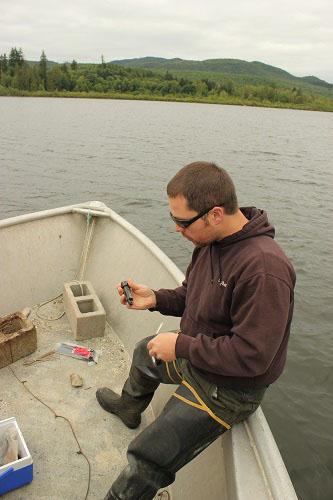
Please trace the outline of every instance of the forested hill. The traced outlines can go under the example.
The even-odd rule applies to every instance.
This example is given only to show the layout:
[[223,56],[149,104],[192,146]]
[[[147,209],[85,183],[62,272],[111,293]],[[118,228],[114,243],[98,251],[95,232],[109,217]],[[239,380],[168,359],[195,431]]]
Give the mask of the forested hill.
[[[298,79],[297,83],[291,78],[297,78],[284,71],[261,63],[249,63],[245,61],[231,60],[214,60],[199,62],[192,61],[172,60],[177,67],[182,68],[188,64],[191,69],[152,68],[152,64],[162,63],[165,59],[149,58],[106,63],[102,55],[100,64],[79,63],[75,61],[58,64],[48,60],[43,50],[39,62],[26,61],[22,49],[12,47],[9,56],[0,53],[0,96],[36,96],[108,98],[125,99],[157,100],[274,107],[315,110],[333,112],[333,87],[325,82],[326,86],[319,85],[320,80],[313,77]],[[149,63],[149,68],[135,67],[135,62],[140,65]],[[219,71],[221,61],[225,61],[224,72]],[[199,70],[204,62],[210,65]],[[226,72],[227,68],[234,73]],[[251,69],[252,73],[245,73]]]
[[141,68],[146,69],[154,69],[180,71],[194,71],[220,73],[239,75],[248,75],[283,81],[283,80],[298,83],[302,82],[333,89],[333,85],[314,76],[300,77],[295,76],[282,69],[256,61],[250,62],[244,60],[234,59],[210,59],[202,61],[186,60],[178,58],[168,59],[156,57],[144,57],[142,58],[115,60],[112,63],[124,66]]

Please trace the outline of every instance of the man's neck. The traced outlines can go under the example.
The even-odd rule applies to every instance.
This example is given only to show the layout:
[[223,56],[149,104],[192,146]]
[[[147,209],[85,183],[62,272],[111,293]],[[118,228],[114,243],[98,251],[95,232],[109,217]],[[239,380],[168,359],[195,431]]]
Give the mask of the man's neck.
[[248,220],[240,210],[238,209],[236,213],[231,215],[224,215],[223,224],[222,223],[221,234],[221,238],[219,239],[223,239],[241,230],[245,225],[248,221]]

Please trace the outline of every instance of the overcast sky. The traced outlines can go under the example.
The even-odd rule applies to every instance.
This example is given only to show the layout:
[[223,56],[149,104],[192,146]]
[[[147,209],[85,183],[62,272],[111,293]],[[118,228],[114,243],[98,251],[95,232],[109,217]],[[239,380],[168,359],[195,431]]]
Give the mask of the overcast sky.
[[9,53],[11,47],[22,47],[25,59],[38,60],[43,49],[48,59],[60,62],[75,60],[79,62],[100,62],[102,53],[106,61],[136,57],[153,56],[169,58],[177,57],[195,60],[218,58],[235,58],[250,61],[255,60],[279,67],[297,76],[313,75],[333,83],[333,0],[84,0],[0,0],[0,54]]

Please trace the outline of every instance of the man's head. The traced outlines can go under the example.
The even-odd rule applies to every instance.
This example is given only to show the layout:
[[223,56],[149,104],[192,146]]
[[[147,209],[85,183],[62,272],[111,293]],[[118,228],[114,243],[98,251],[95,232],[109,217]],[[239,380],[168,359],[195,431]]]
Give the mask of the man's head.
[[203,162],[194,162],[181,169],[168,184],[167,193],[169,198],[170,214],[176,225],[176,231],[199,247],[205,246],[234,232],[244,225],[244,218],[238,208],[234,184],[226,171],[213,163]]
[[186,199],[188,208],[199,213],[211,207],[215,206],[223,205],[225,214],[230,215],[234,214],[238,208],[236,193],[232,179],[226,171],[213,163],[205,162],[194,162],[183,167],[169,182],[167,188],[167,193],[170,198],[174,198],[179,195],[183,195]]

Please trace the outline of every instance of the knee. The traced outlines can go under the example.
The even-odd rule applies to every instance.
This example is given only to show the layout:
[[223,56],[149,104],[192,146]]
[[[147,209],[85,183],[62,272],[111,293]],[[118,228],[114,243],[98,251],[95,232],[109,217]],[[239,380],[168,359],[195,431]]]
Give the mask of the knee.
[[182,443],[181,434],[182,429],[170,422],[168,418],[163,418],[163,413],[145,429],[129,444],[127,454],[130,463],[132,458],[136,463],[149,463],[154,464],[158,467],[168,468],[174,463],[179,455],[181,455],[184,443]]
[[153,337],[154,339],[154,335],[152,336],[151,336],[144,338],[138,342],[137,342],[135,346],[133,355],[133,359],[135,359],[136,356],[140,356],[140,358],[142,354],[148,354],[147,344]]

